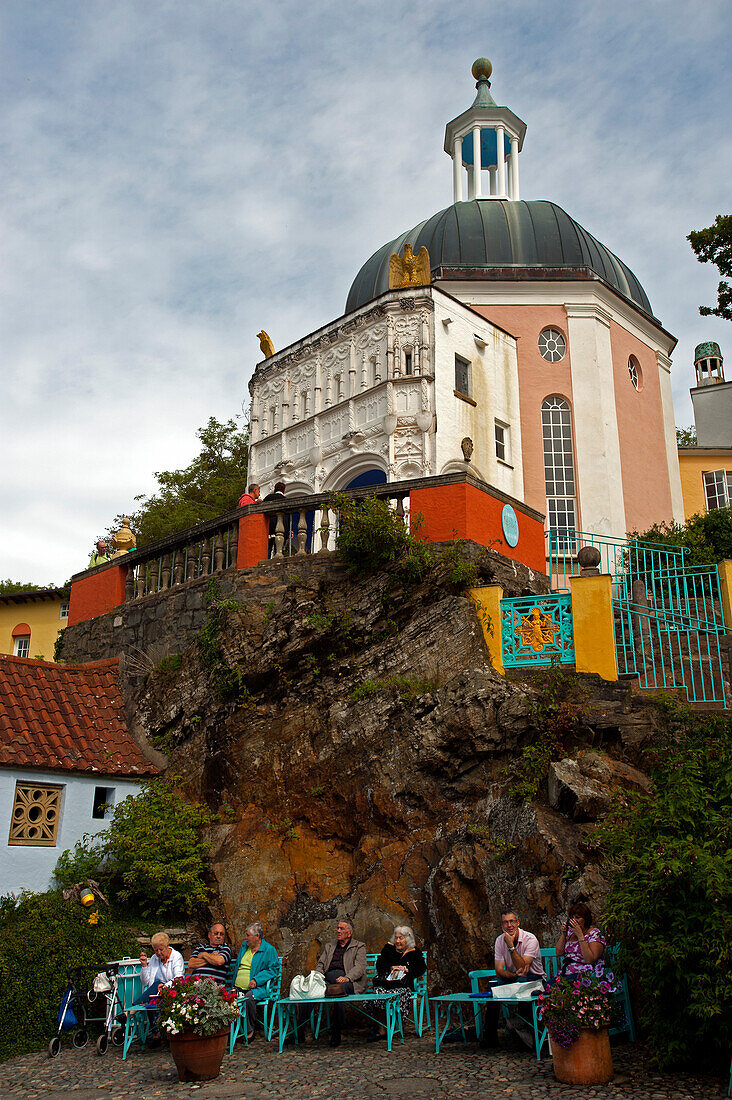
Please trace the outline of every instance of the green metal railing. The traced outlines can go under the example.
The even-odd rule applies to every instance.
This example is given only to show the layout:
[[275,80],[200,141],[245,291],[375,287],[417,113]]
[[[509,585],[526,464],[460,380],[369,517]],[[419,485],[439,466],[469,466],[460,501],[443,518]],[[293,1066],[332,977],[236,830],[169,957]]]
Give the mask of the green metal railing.
[[673,687],[685,690],[689,701],[726,704],[720,638],[725,633],[719,574],[717,565],[691,566],[685,564],[689,549],[631,539],[623,539],[572,530],[547,532],[548,571],[553,592],[568,590],[570,577],[579,576],[580,568],[575,558],[580,546],[594,546],[600,553],[599,571],[612,577],[616,646],[619,673],[638,675],[640,685],[645,688]]

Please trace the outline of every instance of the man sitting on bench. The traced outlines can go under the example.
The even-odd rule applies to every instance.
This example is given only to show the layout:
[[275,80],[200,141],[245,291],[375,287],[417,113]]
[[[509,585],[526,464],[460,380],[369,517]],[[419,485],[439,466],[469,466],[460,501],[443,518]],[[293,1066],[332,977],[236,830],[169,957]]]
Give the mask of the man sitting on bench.
[[[497,937],[494,948],[495,966],[498,981],[503,984],[519,982],[531,982],[546,978],[538,939],[532,934],[520,928],[518,915],[515,910],[509,909],[501,913],[502,934]],[[497,1035],[497,1024],[501,1005],[500,1000],[486,1005],[481,1046],[494,1047],[498,1046]]]
[[[317,971],[323,974],[327,983],[327,995],[333,997],[364,993],[367,985],[366,969],[367,967],[366,944],[353,938],[353,925],[347,917],[338,922],[335,942],[327,943],[316,967]],[[330,1046],[335,1047],[340,1045],[344,1011],[342,1006],[334,1005],[331,1011],[331,1033]]]

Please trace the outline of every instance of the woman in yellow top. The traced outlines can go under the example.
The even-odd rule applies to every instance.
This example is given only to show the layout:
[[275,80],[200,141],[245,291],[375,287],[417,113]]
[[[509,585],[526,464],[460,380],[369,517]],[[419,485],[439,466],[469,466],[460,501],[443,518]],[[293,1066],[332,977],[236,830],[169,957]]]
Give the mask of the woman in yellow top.
[[241,956],[235,980],[235,987],[246,994],[245,1006],[248,1043],[253,1039],[256,1020],[256,1005],[268,997],[270,982],[277,977],[279,971],[278,958],[275,948],[263,938],[263,928],[259,922],[255,922],[247,927],[245,934],[246,950]]

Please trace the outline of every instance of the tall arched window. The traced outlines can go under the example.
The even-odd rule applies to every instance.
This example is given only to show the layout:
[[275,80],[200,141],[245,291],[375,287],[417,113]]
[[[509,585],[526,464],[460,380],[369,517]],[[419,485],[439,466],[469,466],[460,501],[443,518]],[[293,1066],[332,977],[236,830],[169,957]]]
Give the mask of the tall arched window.
[[571,414],[570,405],[565,398],[555,395],[545,399],[541,406],[546,494],[547,498],[547,522],[549,530],[561,530],[576,529],[577,524],[575,474],[574,470]]

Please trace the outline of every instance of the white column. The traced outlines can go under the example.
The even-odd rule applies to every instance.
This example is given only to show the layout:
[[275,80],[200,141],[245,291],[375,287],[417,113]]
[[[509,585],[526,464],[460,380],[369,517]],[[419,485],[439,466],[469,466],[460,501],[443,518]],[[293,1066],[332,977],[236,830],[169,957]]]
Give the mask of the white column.
[[481,197],[482,193],[481,170],[481,146],[480,127],[477,126],[473,128],[473,169],[474,183],[473,190],[475,198]]
[[511,136],[511,191],[510,196],[513,200],[518,201],[520,197],[519,184],[519,169],[518,156],[519,158],[518,138]]
[[506,197],[506,172],[504,142],[504,138],[505,134],[503,125],[496,126],[497,146],[497,192],[499,197]]
[[454,202],[462,201],[463,196],[462,185],[462,138],[457,137],[454,142],[453,153],[453,174]]
[[492,166],[489,170],[490,186],[490,195],[495,197],[496,193],[496,168]]
[[682,494],[680,475],[670,372],[672,364],[671,359],[663,352],[657,349],[656,351],[665,437],[665,442],[671,495],[672,515],[676,523],[684,524],[684,506]]

